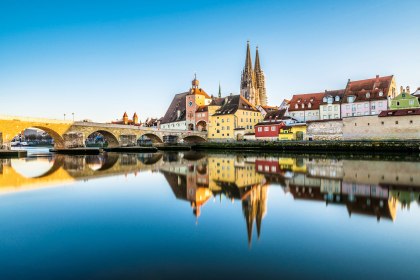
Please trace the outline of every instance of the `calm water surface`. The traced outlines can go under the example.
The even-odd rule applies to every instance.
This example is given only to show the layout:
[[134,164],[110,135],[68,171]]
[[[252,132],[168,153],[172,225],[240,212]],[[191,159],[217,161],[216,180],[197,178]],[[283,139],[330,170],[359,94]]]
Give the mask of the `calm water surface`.
[[291,155],[285,156],[242,154],[168,153],[146,154],[111,154],[96,156],[65,156],[40,154],[47,151],[34,150],[27,159],[0,159],[0,279],[140,279],[185,278],[211,279],[218,278],[261,279],[265,278],[384,279],[420,279],[420,164],[419,160],[359,159]]

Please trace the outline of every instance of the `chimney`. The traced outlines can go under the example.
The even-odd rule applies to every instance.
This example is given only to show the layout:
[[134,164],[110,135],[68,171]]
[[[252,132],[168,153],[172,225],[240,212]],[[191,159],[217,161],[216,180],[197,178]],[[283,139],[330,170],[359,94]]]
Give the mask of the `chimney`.
[[406,91],[409,95],[410,93],[410,87],[408,85],[406,88]]

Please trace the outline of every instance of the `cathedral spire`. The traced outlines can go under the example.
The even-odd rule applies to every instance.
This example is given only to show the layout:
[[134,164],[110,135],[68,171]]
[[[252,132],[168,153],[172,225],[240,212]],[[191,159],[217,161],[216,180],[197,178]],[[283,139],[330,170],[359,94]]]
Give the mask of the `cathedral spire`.
[[255,62],[254,71],[256,72],[260,72],[261,70],[259,55],[258,46],[256,48],[256,53]]
[[219,86],[218,97],[221,98],[221,89],[220,80],[219,82]]
[[246,72],[251,73],[252,71],[252,63],[250,49],[249,41],[247,41],[247,45],[246,58],[244,72]]

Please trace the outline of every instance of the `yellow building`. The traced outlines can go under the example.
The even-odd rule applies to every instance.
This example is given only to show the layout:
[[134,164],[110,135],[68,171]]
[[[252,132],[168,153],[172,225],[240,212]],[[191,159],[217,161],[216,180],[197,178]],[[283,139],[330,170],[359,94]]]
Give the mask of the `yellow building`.
[[291,125],[282,127],[280,130],[279,135],[279,140],[304,140],[306,135],[306,124],[293,124]]
[[256,107],[249,103],[246,99],[239,95],[232,95],[224,98],[223,100],[219,98],[219,103],[214,105],[210,104],[209,107],[209,120],[208,139],[214,141],[223,140],[242,140],[244,135],[248,133],[254,133],[254,126],[263,119],[261,112]]

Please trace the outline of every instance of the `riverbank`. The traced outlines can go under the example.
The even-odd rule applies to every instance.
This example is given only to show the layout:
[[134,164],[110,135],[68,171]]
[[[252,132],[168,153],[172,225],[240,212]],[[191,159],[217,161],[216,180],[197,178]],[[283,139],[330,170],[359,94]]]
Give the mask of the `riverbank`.
[[0,150],[0,158],[17,158],[26,157],[27,155],[27,151],[25,150]]
[[342,141],[283,141],[271,142],[253,141],[231,142],[226,142],[222,143],[218,142],[210,142],[198,143],[192,146],[193,150],[201,151],[208,150],[225,150],[234,151],[283,152],[294,151],[332,153],[336,152],[347,153],[420,153],[420,140],[398,141]]

